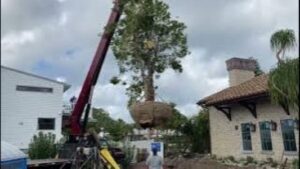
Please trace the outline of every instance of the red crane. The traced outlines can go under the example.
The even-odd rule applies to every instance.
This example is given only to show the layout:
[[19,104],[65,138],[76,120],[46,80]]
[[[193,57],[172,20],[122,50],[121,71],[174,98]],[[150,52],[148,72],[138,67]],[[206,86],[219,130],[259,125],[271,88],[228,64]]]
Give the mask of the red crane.
[[[88,119],[88,115],[91,107],[91,102],[94,88],[97,82],[103,63],[105,59],[108,48],[115,30],[115,26],[118,22],[121,14],[120,0],[115,0],[113,8],[105,29],[104,33],[101,38],[91,65],[82,87],[80,94],[72,112],[70,117],[71,123],[71,136],[77,136],[81,135],[85,132]],[[83,124],[80,123],[81,117],[84,111],[85,110]]]
[[[96,84],[103,64],[107,53],[108,48],[115,30],[115,27],[119,21],[122,10],[122,6],[120,3],[121,0],[115,0],[113,8],[103,34],[99,43],[95,54],[84,82],[81,91],[71,114],[70,121],[71,133],[68,139],[61,149],[59,154],[59,158],[70,159],[72,158],[72,166],[76,168],[82,168],[82,166],[86,164],[87,160],[94,166],[102,168],[100,166],[104,165],[111,166],[107,168],[117,169],[120,168],[118,163],[125,157],[123,152],[119,149],[113,147],[105,148],[102,147],[100,138],[94,133],[88,133],[89,136],[85,135],[89,112],[91,107],[91,103],[92,97],[94,90]],[[82,124],[81,122],[81,118],[84,112],[84,119]],[[88,153],[83,151],[87,148],[89,149]],[[94,151],[96,147],[98,151]]]

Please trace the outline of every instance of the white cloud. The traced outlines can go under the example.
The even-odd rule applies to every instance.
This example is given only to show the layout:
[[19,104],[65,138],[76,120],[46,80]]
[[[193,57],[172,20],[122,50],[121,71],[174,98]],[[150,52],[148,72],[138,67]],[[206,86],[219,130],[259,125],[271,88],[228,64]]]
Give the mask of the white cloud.
[[68,16],[67,12],[63,12],[60,17],[58,25],[60,26],[64,26],[66,24],[68,20]]
[[57,77],[56,80],[60,82],[66,82],[67,81],[65,77]]
[[[165,100],[175,102],[177,106],[184,114],[191,115],[198,113],[199,109],[195,103],[201,98],[228,86],[227,73],[224,61],[232,57],[242,57],[246,58],[252,56],[258,59],[263,69],[268,70],[276,61],[270,49],[269,38],[274,31],[283,28],[293,28],[298,36],[298,22],[299,0],[293,0],[243,0],[221,0],[217,1],[205,0],[187,0],[183,1],[173,0],[164,0],[169,3],[172,16],[176,16],[187,25],[187,31],[189,47],[192,54],[182,60],[184,71],[181,75],[170,70],[166,71],[156,83],[159,84],[158,95]],[[64,99],[68,100],[73,95],[78,96],[100,38],[98,34],[102,32],[108,18],[112,5],[112,0],[91,0],[87,1],[75,0],[70,1],[64,0],[46,0],[42,1],[36,0],[2,0],[1,5],[1,36],[1,58],[2,64],[22,70],[53,77],[68,81],[72,86],[65,94]],[[94,96],[93,105],[108,110],[114,118],[121,118],[130,122],[131,120],[127,107],[127,98],[124,87],[119,86],[112,86],[109,82],[110,77],[118,74],[117,64],[111,51],[109,51],[99,78]],[[42,69],[38,66],[41,62],[46,65]],[[297,54],[292,52],[291,56]]]
[[18,45],[23,45],[24,43],[28,43],[33,42],[36,38],[36,36],[34,32],[32,31],[23,31],[19,33],[11,33],[4,36],[1,40],[1,48],[4,50],[11,50],[15,48],[18,48]]

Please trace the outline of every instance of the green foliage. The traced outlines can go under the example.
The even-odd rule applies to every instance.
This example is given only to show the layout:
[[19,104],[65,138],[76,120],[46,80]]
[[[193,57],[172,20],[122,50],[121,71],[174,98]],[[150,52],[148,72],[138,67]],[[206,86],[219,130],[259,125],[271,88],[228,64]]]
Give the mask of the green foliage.
[[232,162],[236,162],[235,158],[233,156],[229,156],[226,158]]
[[181,155],[189,148],[189,144],[185,144],[190,141],[189,140],[186,136],[182,135],[181,130],[182,126],[188,122],[188,118],[184,115],[179,112],[176,108],[176,106],[174,103],[170,103],[173,109],[173,114],[170,120],[167,121],[166,124],[161,130],[176,131],[171,135],[163,135],[163,137],[159,140],[163,142],[164,142],[164,146],[165,150],[167,156],[172,156]]
[[181,130],[183,130],[181,132],[187,137],[188,137],[191,143],[191,150],[192,152],[203,153],[209,151],[210,151],[210,143],[209,124],[209,114],[207,109],[204,109],[200,111],[200,113],[196,116],[195,116],[186,122],[183,126]]
[[293,160],[292,164],[293,168],[294,169],[299,169],[299,159],[294,159],[296,160]]
[[276,168],[278,165],[279,164],[275,161],[270,164],[270,165],[272,168]]
[[[126,94],[130,97],[129,104],[142,97],[142,92],[144,91],[147,98],[148,93],[153,94],[154,90],[153,81],[153,77],[162,73],[167,69],[170,68],[178,72],[182,72],[182,68],[180,60],[188,54],[187,43],[187,39],[184,33],[186,26],[181,22],[171,19],[171,14],[168,12],[169,6],[160,0],[127,0],[123,8],[124,14],[117,27],[112,43],[112,49],[119,65],[120,75],[128,72],[132,77],[125,82],[130,85],[128,85]],[[115,76],[112,81],[115,85],[117,81]]]
[[188,118],[180,113],[175,107],[175,105],[171,106],[173,107],[173,114],[170,120],[168,120],[165,128],[169,129],[173,129],[177,131],[179,131],[182,125],[184,125],[186,122],[187,124]]
[[274,162],[273,158],[268,157],[267,160],[266,158],[267,163],[273,163]]
[[111,77],[110,83],[114,84],[115,85],[119,83],[120,81],[121,80],[117,77],[113,77],[112,79]]
[[256,77],[257,76],[264,74],[263,70],[262,70],[258,61],[256,61],[258,60],[252,57],[248,58],[251,59],[255,61],[256,63],[255,67],[256,65],[256,67],[254,72]]
[[289,29],[283,29],[285,30],[280,30],[272,34],[270,41],[271,47],[272,50],[276,52],[276,56],[278,60],[279,64],[284,59],[285,53],[288,50],[293,49],[296,45],[296,38],[293,30]]
[[254,158],[250,156],[247,156],[246,159],[247,164],[253,163],[254,162]]
[[106,111],[100,108],[100,109],[93,108],[93,118],[97,121],[88,123],[88,128],[93,128],[98,134],[101,130],[102,127],[104,130],[104,131],[108,132],[114,141],[119,141],[123,139],[126,135],[132,131],[132,125],[128,124],[122,120],[120,119],[116,120],[112,119]]
[[271,98],[274,103],[292,106],[294,108],[299,111],[299,58],[295,58],[297,59],[288,59],[278,65],[278,67],[270,71],[269,80],[269,90],[271,94]]
[[135,147],[130,145],[129,143],[127,144],[125,144],[123,148],[123,152],[125,153],[125,158],[122,164],[124,169],[130,168],[129,167],[132,161],[133,160]]
[[214,153],[211,157],[211,159],[216,160],[217,158],[217,157]]
[[30,159],[42,159],[53,158],[57,154],[57,150],[55,142],[55,135],[51,133],[43,134],[45,133],[39,132],[38,135],[34,135],[32,140],[31,141],[30,145],[29,143],[29,148],[28,152]]

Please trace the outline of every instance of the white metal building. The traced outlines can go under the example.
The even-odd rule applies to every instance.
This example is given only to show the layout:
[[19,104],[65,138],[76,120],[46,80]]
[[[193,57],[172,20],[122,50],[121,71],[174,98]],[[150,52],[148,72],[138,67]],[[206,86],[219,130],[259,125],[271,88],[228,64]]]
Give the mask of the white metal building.
[[21,149],[27,149],[30,142],[34,134],[36,134],[40,131],[54,133],[56,136],[57,141],[62,137],[61,133],[62,117],[63,93],[70,87],[70,85],[43,77],[10,68],[1,65],[1,140],[8,142],[17,146]]

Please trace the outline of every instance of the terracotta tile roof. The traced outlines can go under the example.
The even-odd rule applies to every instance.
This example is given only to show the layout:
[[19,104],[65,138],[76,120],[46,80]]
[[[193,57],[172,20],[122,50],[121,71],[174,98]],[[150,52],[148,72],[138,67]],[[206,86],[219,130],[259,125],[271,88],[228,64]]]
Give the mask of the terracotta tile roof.
[[204,98],[200,100],[197,104],[202,105],[208,106],[213,105],[217,105],[223,103],[228,103],[241,100],[252,97],[266,95],[268,94],[268,76],[269,75],[265,74],[253,78],[245,82],[238,85],[227,88],[221,91]]

